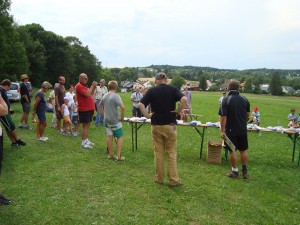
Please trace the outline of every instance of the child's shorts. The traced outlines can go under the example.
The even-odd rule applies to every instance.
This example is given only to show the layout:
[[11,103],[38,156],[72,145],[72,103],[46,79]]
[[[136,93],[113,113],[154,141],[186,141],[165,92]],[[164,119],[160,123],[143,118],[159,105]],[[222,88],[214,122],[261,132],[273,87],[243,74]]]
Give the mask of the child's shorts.
[[120,122],[114,125],[105,124],[106,128],[106,132],[107,136],[113,136],[117,138],[119,138],[123,136],[124,132],[123,133],[122,123]]
[[76,125],[80,124],[79,123],[78,115],[72,115],[72,124]]
[[64,122],[68,122],[71,123],[70,116],[69,115],[67,116],[63,116],[63,118]]

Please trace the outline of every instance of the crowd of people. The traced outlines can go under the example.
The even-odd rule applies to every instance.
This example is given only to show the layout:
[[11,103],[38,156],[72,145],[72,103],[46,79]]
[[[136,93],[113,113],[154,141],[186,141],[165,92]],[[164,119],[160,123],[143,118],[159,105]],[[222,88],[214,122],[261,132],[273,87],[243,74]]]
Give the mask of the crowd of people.
[[[93,80],[89,88],[87,85],[88,81],[88,75],[82,72],[79,76],[79,81],[75,86],[70,85],[67,93],[65,87],[65,78],[61,75],[47,99],[45,95],[53,86],[48,82],[44,81],[34,97],[32,117],[37,117],[36,135],[38,141],[47,141],[48,137],[44,136],[44,132],[47,125],[46,120],[46,109],[50,104],[53,108],[53,116],[50,127],[57,129],[59,134],[73,136],[79,135],[79,123],[82,124],[80,148],[91,149],[96,145],[89,140],[89,128],[94,118],[95,126],[105,126],[107,141],[108,160],[124,161],[125,157],[121,155],[124,132],[122,126],[125,114],[125,107],[121,97],[116,92],[119,84],[113,80],[108,82],[108,89],[105,85],[105,80],[101,79],[99,84]],[[154,182],[160,185],[164,183],[164,156],[166,152],[169,184],[171,188],[183,186],[177,171],[177,153],[176,146],[177,134],[176,125],[178,117],[187,121],[187,115],[191,114],[192,107],[191,105],[192,95],[186,86],[183,92],[167,83],[167,74],[160,72],[155,77],[155,87],[148,89],[137,85],[131,97],[132,105],[132,117],[142,117],[151,118],[151,129],[153,145],[155,166],[155,175]],[[239,83],[233,80],[228,87],[228,95],[224,92],[219,100],[220,106],[219,113],[221,137],[225,140],[229,139],[239,151],[242,165],[242,175],[245,180],[249,178],[247,165],[248,157],[247,123],[253,123],[260,126],[260,114],[256,105],[250,114],[250,103],[244,96],[239,95]],[[10,80],[4,79],[0,86],[0,120],[6,131],[12,146],[26,145],[26,142],[20,139],[17,134],[15,125],[11,117],[9,100],[6,94],[11,84]],[[31,108],[31,99],[25,84],[29,79],[28,75],[24,74],[20,76],[22,82],[20,88],[22,112],[18,128],[30,130],[28,119]],[[231,171],[226,175],[234,179],[240,176],[237,164],[237,152],[232,150],[226,140],[225,146],[230,152]],[[290,127],[295,127],[299,122],[300,118],[296,114],[293,107],[288,117]],[[0,172],[3,155],[3,140],[2,131],[0,126]],[[0,204],[9,204],[12,202],[0,194]],[[116,152],[112,151],[114,139],[116,143]]]

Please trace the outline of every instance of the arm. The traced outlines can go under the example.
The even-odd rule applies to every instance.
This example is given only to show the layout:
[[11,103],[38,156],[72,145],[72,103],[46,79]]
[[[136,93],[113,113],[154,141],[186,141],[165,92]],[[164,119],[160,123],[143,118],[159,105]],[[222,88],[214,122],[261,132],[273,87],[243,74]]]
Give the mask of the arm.
[[186,96],[183,96],[180,101],[180,104],[179,104],[177,109],[173,111],[170,112],[175,112],[177,114],[181,114],[182,110],[187,106],[187,100]]
[[3,99],[0,93],[0,116],[4,116],[8,114],[8,107],[6,103]]
[[39,96],[37,96],[34,104],[34,110],[32,114],[34,116],[35,116],[37,107],[41,99],[41,97]]
[[225,128],[227,120],[227,116],[221,116],[220,119],[220,124],[221,134],[221,138],[225,138]]
[[121,110],[121,114],[120,121],[123,121],[124,120],[125,112],[125,107],[123,103],[120,105]]
[[103,118],[104,116],[104,109],[102,104],[100,102],[99,109],[102,116]]
[[151,115],[153,114],[149,114],[145,108],[145,105],[143,103],[139,102],[138,105],[139,108],[141,112],[147,119],[151,118]]
[[93,96],[97,86],[97,82],[94,81],[91,86],[86,93],[82,94],[87,97]]

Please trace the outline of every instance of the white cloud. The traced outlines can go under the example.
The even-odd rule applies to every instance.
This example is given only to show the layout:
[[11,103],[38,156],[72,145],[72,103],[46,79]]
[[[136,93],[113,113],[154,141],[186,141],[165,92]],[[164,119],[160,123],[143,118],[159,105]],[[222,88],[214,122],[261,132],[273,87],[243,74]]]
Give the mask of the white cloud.
[[162,1],[154,0],[128,0],[124,1],[112,0],[108,1],[50,0],[17,0],[12,2],[12,14],[20,24],[37,23],[46,29],[63,36],[76,36],[107,66],[123,65],[128,66],[144,66],[152,64],[192,65],[201,66],[212,66],[222,68],[255,68],[259,67],[280,68],[299,68],[300,15],[298,12],[300,8],[300,1],[294,0],[267,0],[263,1],[255,0],[251,1],[229,0],[191,0],[187,1],[177,0],[166,0]]

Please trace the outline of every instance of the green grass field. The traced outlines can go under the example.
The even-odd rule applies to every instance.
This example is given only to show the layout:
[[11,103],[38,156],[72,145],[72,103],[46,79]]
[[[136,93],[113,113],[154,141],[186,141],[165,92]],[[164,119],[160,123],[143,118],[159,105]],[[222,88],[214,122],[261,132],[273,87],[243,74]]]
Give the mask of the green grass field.
[[[292,142],[285,134],[249,132],[249,180],[238,179],[233,181],[224,175],[230,170],[230,163],[224,160],[224,153],[221,165],[207,164],[206,159],[207,140],[220,140],[219,130],[215,128],[208,128],[205,135],[203,157],[199,161],[199,136],[192,127],[178,127],[178,172],[185,185],[181,188],[171,190],[167,185],[161,186],[153,182],[154,173],[153,152],[149,125],[142,126],[138,134],[138,151],[131,152],[131,126],[124,121],[123,125],[125,133],[124,137],[123,154],[127,159],[123,164],[106,159],[105,128],[92,125],[90,131],[90,140],[96,143],[96,147],[91,150],[80,149],[81,138],[62,136],[48,126],[45,133],[49,140],[42,143],[37,141],[35,130],[26,130],[18,129],[19,136],[27,142],[27,146],[16,148],[11,146],[5,133],[4,146],[5,150],[2,174],[0,178],[0,193],[13,200],[13,205],[0,207],[0,224],[71,224],[188,224],[192,225],[215,224],[300,224],[300,168],[296,161],[292,163]],[[257,105],[261,114],[261,127],[287,125],[287,116],[291,107],[295,107],[299,111],[299,98],[250,95],[246,94],[252,108]],[[194,92],[192,101],[193,113],[202,114],[201,122],[217,122],[218,100],[221,93],[210,93]],[[126,107],[126,117],[131,117],[130,93],[121,94]],[[16,112],[13,116],[16,126],[20,116],[21,108],[19,103],[15,103],[11,105]],[[53,114],[47,113],[48,124],[49,126]],[[296,160],[300,153],[297,147]]]

